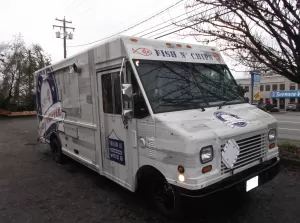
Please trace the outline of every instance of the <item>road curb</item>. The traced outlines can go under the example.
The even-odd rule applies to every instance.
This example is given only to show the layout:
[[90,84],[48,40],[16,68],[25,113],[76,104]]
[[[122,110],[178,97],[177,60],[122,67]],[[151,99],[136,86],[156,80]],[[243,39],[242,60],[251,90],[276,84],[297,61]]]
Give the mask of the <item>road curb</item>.
[[300,160],[294,159],[289,159],[281,157],[280,159],[282,164],[286,166],[300,166]]

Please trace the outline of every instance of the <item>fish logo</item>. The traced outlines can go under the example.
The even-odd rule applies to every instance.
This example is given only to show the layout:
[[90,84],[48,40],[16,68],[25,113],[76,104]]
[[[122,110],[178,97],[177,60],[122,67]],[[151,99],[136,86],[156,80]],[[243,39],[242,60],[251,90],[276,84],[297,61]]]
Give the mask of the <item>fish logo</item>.
[[136,49],[132,48],[133,53],[135,54],[139,54],[144,56],[148,56],[152,55],[152,51],[146,48],[140,48]]
[[220,111],[214,113],[214,116],[221,121],[232,128],[236,126],[241,127],[245,127],[249,122],[242,119],[236,115],[231,114],[226,112]]
[[218,62],[220,63],[221,62],[221,58],[219,54],[215,53],[213,53],[213,55]]

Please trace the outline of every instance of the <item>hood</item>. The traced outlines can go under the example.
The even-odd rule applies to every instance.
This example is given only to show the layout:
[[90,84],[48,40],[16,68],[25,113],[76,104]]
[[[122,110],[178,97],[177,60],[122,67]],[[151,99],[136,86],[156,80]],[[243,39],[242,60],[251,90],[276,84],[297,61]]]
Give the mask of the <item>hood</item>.
[[269,114],[259,109],[255,106],[248,104],[235,105],[223,106],[222,109],[218,109],[218,107],[206,108],[205,111],[201,111],[201,109],[180,111],[157,114],[155,116],[155,121],[157,130],[170,130],[174,135],[190,137],[195,139],[200,137],[209,138],[214,138],[226,139],[234,136],[256,131],[267,130],[269,125],[276,123],[276,119]]

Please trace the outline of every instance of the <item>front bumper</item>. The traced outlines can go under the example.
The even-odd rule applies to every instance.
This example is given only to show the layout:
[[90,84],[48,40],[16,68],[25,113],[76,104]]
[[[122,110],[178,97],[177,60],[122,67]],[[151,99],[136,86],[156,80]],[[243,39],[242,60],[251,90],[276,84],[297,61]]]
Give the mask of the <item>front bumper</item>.
[[176,192],[183,196],[190,197],[203,197],[216,192],[232,187],[241,187],[246,192],[246,181],[256,176],[259,178],[258,186],[260,186],[267,182],[271,180],[279,173],[280,169],[280,158],[276,157],[259,165],[250,168],[232,176],[225,179],[219,182],[202,189],[198,190],[190,190],[176,186],[174,188]]

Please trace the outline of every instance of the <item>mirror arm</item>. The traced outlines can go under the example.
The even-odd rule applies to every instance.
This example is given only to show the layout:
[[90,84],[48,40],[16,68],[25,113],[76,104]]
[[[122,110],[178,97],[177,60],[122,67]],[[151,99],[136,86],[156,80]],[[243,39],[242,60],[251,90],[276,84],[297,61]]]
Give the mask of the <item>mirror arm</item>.
[[[124,128],[127,128],[127,124],[124,116],[124,103],[123,99],[122,86],[122,75],[123,67],[125,60],[125,56],[122,61],[122,65],[121,66],[119,75],[121,91],[120,90],[121,96],[121,102],[122,114],[121,112],[122,119],[124,126]],[[125,78],[125,74],[124,73],[124,78]],[[124,79],[124,83],[125,81],[126,79]]]

